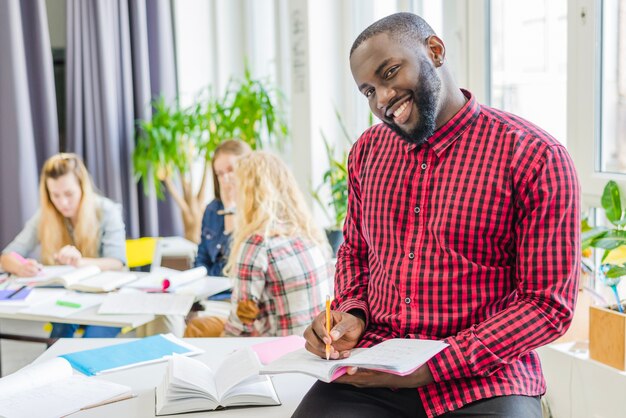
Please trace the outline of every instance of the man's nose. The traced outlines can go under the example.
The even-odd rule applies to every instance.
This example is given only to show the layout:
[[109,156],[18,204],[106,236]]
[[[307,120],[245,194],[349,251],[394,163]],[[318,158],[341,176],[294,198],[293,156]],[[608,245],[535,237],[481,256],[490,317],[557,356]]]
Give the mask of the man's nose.
[[390,101],[397,94],[393,88],[382,86],[377,92],[377,108],[380,110],[384,110],[388,106]]

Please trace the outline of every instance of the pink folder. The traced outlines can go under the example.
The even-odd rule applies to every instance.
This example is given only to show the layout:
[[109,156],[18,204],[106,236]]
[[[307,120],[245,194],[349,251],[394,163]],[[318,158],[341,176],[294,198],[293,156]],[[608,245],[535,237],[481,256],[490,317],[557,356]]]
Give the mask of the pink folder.
[[302,336],[295,335],[284,337],[270,341],[253,345],[251,347],[256,353],[260,361],[264,365],[268,364],[271,362],[288,353],[305,347],[305,340]]

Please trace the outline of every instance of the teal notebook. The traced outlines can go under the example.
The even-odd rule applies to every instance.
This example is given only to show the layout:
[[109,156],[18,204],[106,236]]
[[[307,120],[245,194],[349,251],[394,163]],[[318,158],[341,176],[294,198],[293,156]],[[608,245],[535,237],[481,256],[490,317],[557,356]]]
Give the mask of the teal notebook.
[[106,372],[110,372],[141,365],[163,361],[174,353],[185,355],[201,354],[203,350],[193,346],[170,334],[161,334],[132,341],[99,348],[71,353],[59,356],[66,359],[74,369],[86,375],[91,376]]

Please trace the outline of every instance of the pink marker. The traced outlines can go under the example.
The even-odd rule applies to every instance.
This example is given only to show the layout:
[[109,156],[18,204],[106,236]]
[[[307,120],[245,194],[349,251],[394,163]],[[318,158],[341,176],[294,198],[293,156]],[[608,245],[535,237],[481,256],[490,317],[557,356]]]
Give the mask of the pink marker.
[[[30,262],[18,253],[14,251],[10,253],[16,260],[22,264],[27,264]],[[37,269],[41,272],[41,266],[37,265]]]
[[10,254],[22,264],[27,264],[28,262],[28,260],[26,259],[18,253],[14,251]]

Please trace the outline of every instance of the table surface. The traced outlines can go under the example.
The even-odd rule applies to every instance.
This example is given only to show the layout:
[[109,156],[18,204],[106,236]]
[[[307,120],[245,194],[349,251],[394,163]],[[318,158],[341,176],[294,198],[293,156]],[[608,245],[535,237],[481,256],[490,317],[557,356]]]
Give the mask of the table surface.
[[[23,306],[12,307],[5,305],[0,307],[0,318],[47,322],[53,322],[86,325],[95,325],[117,327],[128,327],[135,328],[145,324],[154,320],[156,315],[152,314],[112,315],[101,315],[97,313],[99,305],[77,312],[67,317],[56,317],[45,315],[38,315],[18,312]],[[193,293],[198,301],[205,299],[209,296],[224,290],[223,285],[216,285],[214,281],[203,279],[198,279],[176,289],[175,293]],[[63,294],[66,290],[61,288],[57,289],[47,288],[39,288],[34,291],[42,291]]]
[[[4,305],[0,307],[0,318],[22,320],[65,323],[85,325],[97,325],[117,327],[130,327],[134,328],[147,323],[155,319],[155,315],[148,314],[136,315],[101,315],[97,313],[99,305],[78,312],[66,317],[57,317],[45,315],[38,315],[18,312],[23,306],[12,307]],[[52,289],[46,288],[45,292],[64,294],[66,289]]]
[[[155,386],[160,383],[164,375],[167,363],[161,362],[156,364],[147,365],[93,377],[126,385],[131,387],[136,397],[126,400],[83,411],[71,415],[77,418],[132,417],[155,417]],[[210,412],[217,417],[239,417],[243,416],[277,418],[291,416],[304,395],[315,381],[312,377],[299,374],[284,374],[271,377],[282,405],[278,406],[247,407]],[[197,338],[184,340],[205,350],[204,354],[192,357],[202,361],[214,370],[218,368],[222,360],[235,349],[271,340],[273,338]],[[34,363],[44,361],[65,353],[127,342],[132,339],[60,339],[37,359]],[[208,416],[206,412],[183,414],[187,417]]]

